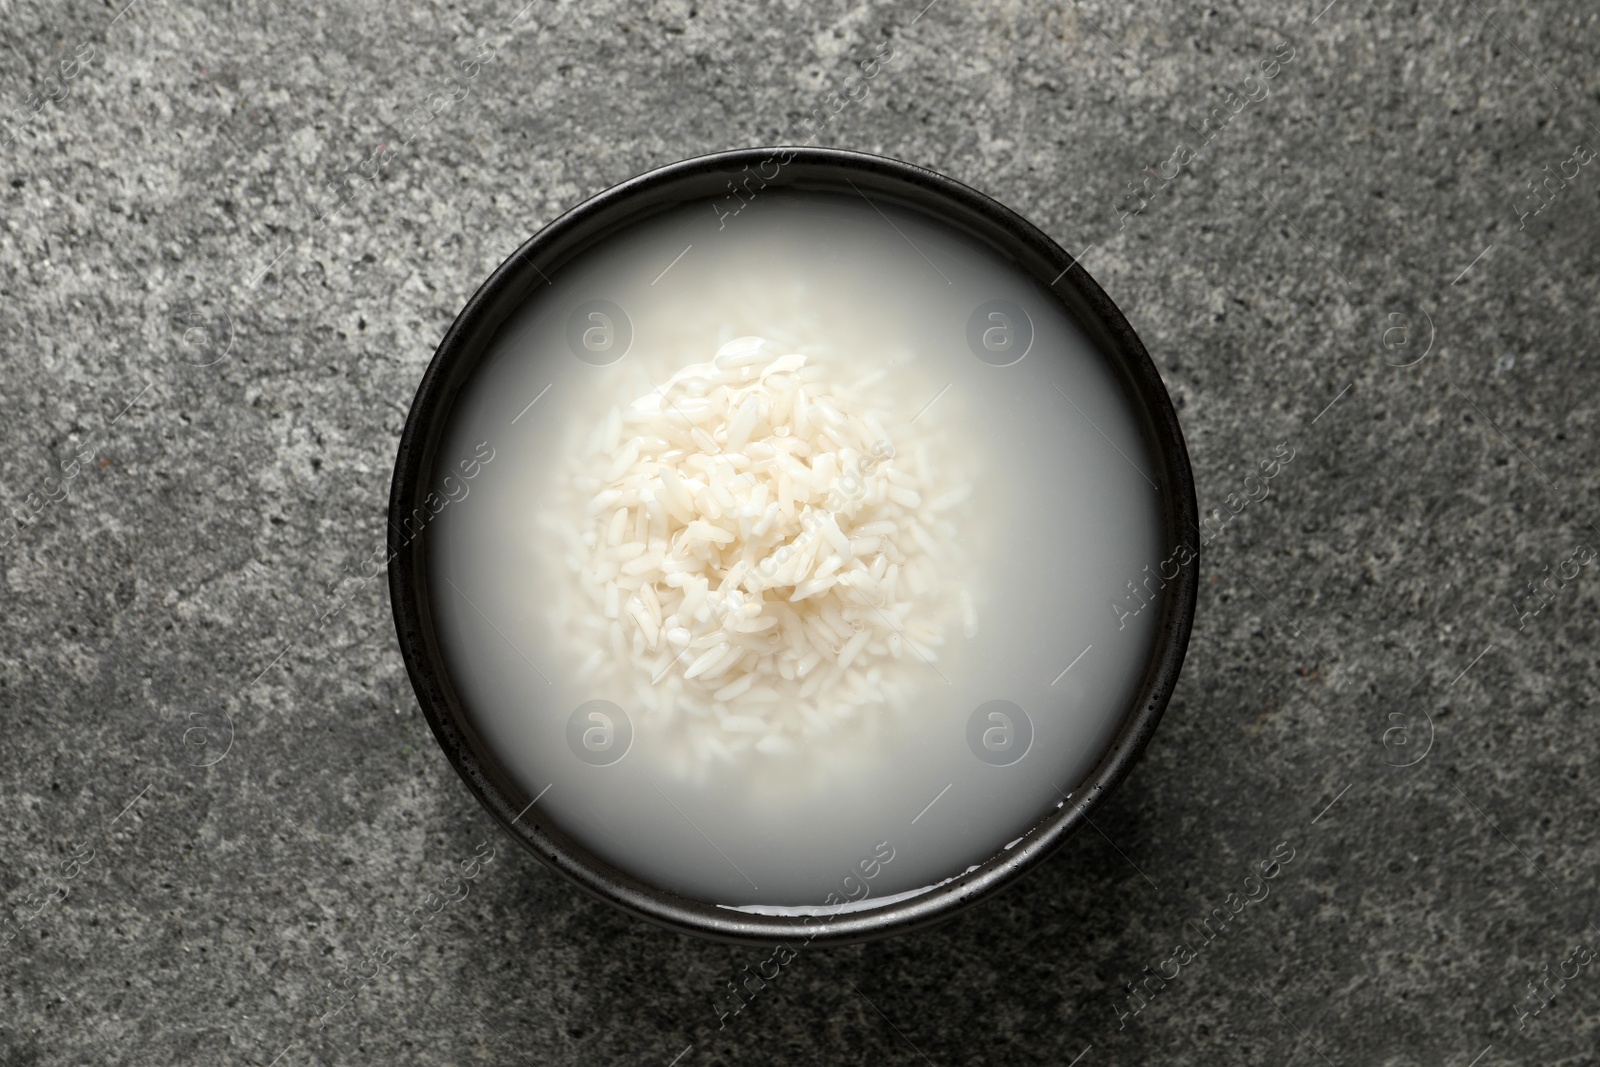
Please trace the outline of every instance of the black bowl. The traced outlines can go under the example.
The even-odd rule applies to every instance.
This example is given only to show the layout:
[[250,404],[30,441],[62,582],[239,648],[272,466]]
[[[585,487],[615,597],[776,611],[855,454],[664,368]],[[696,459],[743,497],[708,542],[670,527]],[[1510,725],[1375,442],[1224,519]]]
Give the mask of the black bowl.
[[[541,859],[599,898],[670,928],[719,940],[763,944],[796,940],[842,943],[909,931],[934,923],[1010,884],[1065,841],[1126,775],[1153,733],[1177,682],[1192,625],[1198,582],[1198,526],[1192,475],[1178,421],[1156,368],[1123,314],[1067,252],[1030,223],[997,202],[949,178],[904,162],[855,152],[806,148],[773,148],[732,151],[683,161],[637,176],[583,203],[530,237],[474,294],[446,334],[421,382],[400,441],[390,501],[390,589],[399,641],[413,686],[438,742],[464,781],[502,827]],[[824,916],[764,915],[730,910],[651,886],[605,862],[529,807],[532,800],[475,728],[452,680],[434,627],[426,539],[407,520],[420,512],[434,480],[435,457],[458,393],[483,357],[498,329],[562,264],[629,225],[680,203],[726,197],[731,182],[749,180],[753,173],[763,185],[810,193],[865,194],[929,216],[985,243],[1050,291],[1111,365],[1156,466],[1165,559],[1184,562],[1167,585],[1147,667],[1112,741],[1065,805],[1041,817],[1013,848],[1002,848],[974,870],[921,895],[875,908]]]

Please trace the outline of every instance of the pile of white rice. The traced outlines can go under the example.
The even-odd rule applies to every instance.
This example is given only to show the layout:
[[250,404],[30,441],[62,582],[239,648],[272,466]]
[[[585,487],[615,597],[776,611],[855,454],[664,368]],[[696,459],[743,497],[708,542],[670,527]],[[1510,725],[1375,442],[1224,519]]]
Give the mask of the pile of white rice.
[[695,765],[793,753],[887,711],[904,712],[924,686],[946,684],[937,666],[948,629],[959,624],[970,638],[977,627],[952,511],[968,497],[972,486],[942,461],[937,419],[912,422],[911,397],[893,396],[882,369],[861,380],[757,337],[742,337],[720,347],[712,361],[685,366],[652,391],[610,411],[589,437],[566,481],[571,491],[554,523],[577,594],[556,622],[582,653],[584,682],[611,696],[646,728],[681,741]]

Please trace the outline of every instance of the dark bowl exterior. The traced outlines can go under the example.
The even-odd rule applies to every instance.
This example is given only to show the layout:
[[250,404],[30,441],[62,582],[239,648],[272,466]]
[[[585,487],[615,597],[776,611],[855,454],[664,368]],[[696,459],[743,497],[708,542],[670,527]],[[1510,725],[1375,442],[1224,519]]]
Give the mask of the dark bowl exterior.
[[[1182,433],[1158,371],[1126,318],[1098,285],[1056,242],[1007,207],[949,178],[905,162],[850,151],[788,147],[730,151],[686,160],[637,176],[575,207],[528,239],[473,295],[447,332],[421,382],[400,439],[389,509],[389,586],[399,642],[416,695],[439,744],[467,785],[504,829],[541,859],[595,896],[680,932],[737,943],[848,943],[924,928],[1004,888],[1062,844],[1127,774],[1150,739],[1175,688],[1189,639],[1199,583],[1199,540],[1194,485]],[[620,229],[682,202],[724,196],[731,181],[749,179],[754,172],[764,186],[812,192],[867,194],[935,217],[986,244],[1050,290],[1114,368],[1156,460],[1165,552],[1187,560],[1166,587],[1153,655],[1118,733],[1066,805],[1039,818],[1016,847],[998,853],[976,869],[918,897],[864,911],[804,917],[748,914],[683,897],[641,882],[596,857],[530,808],[531,797],[496,761],[451,683],[433,624],[424,524],[414,522],[428,493],[437,449],[457,395],[508,317],[569,260]]]

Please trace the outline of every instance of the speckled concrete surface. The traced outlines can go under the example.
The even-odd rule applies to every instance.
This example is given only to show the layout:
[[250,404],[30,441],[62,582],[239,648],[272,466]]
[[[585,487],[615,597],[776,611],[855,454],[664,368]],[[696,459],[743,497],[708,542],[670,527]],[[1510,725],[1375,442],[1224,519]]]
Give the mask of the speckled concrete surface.
[[[1534,615],[1527,585],[1599,545],[1595,387],[1598,169],[1574,159],[1578,143],[1600,144],[1600,14],[1580,0],[1177,4],[886,3],[403,4],[11,2],[0,17],[0,359],[2,788],[0,1063],[881,1063],[1538,1065],[1597,1062],[1600,973],[1576,947],[1596,917],[1596,569],[1586,566]],[[1087,832],[1004,895],[927,934],[804,955],[721,1032],[714,999],[763,954],[670,935],[592,901],[499,837],[431,741],[395,650],[385,584],[346,576],[381,546],[394,443],[417,380],[444,328],[481,278],[537,226],[582,199],[649,167],[710,150],[777,141],[886,38],[896,59],[817,139],[934,166],[1018,208],[1074,252],[1131,316],[1180,405],[1204,509],[1221,508],[1247,471],[1283,441],[1296,459],[1212,541],[1188,669],[1148,756]],[[1292,851],[1269,895],[1133,1011],[1126,984],[1172,968],[1174,945],[1282,842]],[[486,840],[497,848],[462,899],[408,941],[400,920]],[[1126,186],[1187,141],[1201,153],[1140,206]],[[397,141],[410,137],[374,182],[328,183]],[[325,1015],[356,962],[389,954],[338,1014]],[[1552,1003],[1529,982],[1571,975]],[[1244,79],[1277,56],[1271,82]]]

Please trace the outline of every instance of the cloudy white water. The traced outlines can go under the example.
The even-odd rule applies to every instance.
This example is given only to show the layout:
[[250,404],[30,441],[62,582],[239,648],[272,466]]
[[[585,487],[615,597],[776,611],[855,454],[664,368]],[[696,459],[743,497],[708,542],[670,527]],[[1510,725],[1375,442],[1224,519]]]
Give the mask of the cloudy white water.
[[[451,674],[479,729],[547,818],[622,870],[690,897],[724,905],[805,907],[866,894],[868,902],[944,881],[1001,850],[1073,791],[1115,729],[1146,666],[1157,611],[1129,593],[1130,580],[1151,600],[1161,562],[1153,462],[1108,368],[1077,327],[1054,311],[1046,293],[992,252],[935,221],[881,202],[765,191],[733,218],[699,202],[655,217],[560,269],[507,326],[459,400],[439,458],[443,468],[492,448],[493,457],[427,527],[437,617]],[[649,393],[684,365],[708,361],[724,341],[759,334],[812,357],[845,383],[881,368],[893,417],[935,440],[942,475],[972,482],[972,498],[950,515],[968,559],[965,581],[979,620],[974,638],[947,624],[937,661],[908,660],[913,696],[900,714],[870,715],[786,758],[751,752],[707,768],[686,757],[672,730],[656,730],[648,708],[612,679],[580,678],[583,638],[571,619],[583,609],[546,521],[572,514],[571,453],[612,407]],[[627,720],[596,736],[620,746],[598,754],[580,741],[599,699],[615,703]]]

